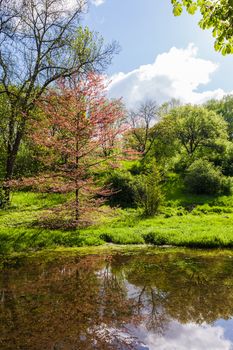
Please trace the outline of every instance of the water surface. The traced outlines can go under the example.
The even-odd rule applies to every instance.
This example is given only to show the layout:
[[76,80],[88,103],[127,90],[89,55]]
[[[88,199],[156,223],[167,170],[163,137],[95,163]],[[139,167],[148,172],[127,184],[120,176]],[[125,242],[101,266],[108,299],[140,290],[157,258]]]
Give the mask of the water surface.
[[198,251],[144,250],[132,253],[116,253],[82,256],[78,255],[66,256],[58,254],[50,258],[21,258],[4,264],[0,282],[0,350],[6,350],[64,350],[110,349],[191,350],[233,350],[233,259],[231,254]]

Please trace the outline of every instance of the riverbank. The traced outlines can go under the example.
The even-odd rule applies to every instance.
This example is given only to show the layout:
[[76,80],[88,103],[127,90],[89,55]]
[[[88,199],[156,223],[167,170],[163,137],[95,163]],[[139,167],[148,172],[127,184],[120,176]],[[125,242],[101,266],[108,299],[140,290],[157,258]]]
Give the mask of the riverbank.
[[11,254],[15,252],[27,252],[50,248],[65,247],[99,246],[107,243],[122,244],[142,244],[169,245],[196,248],[233,248],[233,197],[221,197],[217,198],[205,197],[186,197],[178,198],[168,201],[161,209],[160,214],[152,218],[143,218],[137,210],[112,210],[108,208],[99,215],[99,221],[87,228],[66,230],[46,228],[40,225],[40,218],[47,213],[49,209],[65,201],[64,197],[58,194],[43,194],[27,192],[19,192],[14,194],[11,208],[0,211],[0,254]]

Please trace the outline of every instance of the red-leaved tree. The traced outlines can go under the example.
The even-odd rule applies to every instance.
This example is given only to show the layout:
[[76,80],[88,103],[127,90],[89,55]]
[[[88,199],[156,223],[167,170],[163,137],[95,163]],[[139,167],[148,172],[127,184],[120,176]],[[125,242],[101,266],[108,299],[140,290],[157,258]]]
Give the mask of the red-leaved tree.
[[[93,204],[94,198],[93,193],[98,193],[100,197],[107,194],[107,190],[96,186],[93,174],[97,172],[102,163],[108,160],[115,160],[117,156],[119,143],[126,124],[124,123],[125,113],[121,100],[109,100],[106,96],[106,87],[104,82],[104,78],[98,75],[92,74],[85,81],[81,80],[76,76],[71,79],[60,81],[55,88],[48,93],[41,102],[40,106],[45,116],[34,124],[32,130],[32,137],[35,143],[41,147],[45,153],[42,158],[50,172],[39,181],[45,185],[49,183],[52,190],[67,193],[74,193],[74,201],[70,205],[74,214],[71,222],[76,225],[80,223],[80,216],[84,208],[87,212],[88,197]],[[84,199],[84,205],[81,204],[81,199]]]

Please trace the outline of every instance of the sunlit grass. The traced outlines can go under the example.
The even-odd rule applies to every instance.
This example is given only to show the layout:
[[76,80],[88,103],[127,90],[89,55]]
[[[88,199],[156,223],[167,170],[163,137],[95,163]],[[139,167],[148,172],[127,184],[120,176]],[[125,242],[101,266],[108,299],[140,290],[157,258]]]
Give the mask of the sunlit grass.
[[193,198],[184,197],[169,201],[165,206],[161,208],[161,212],[158,216],[146,219],[140,215],[140,211],[132,210],[115,210],[112,216],[108,210],[104,211],[98,225],[94,225],[84,229],[68,230],[54,230],[41,227],[38,223],[42,214],[48,209],[65,202],[67,198],[63,195],[57,194],[42,194],[26,192],[18,192],[13,195],[11,208],[0,211],[0,253],[4,254],[19,251],[32,251],[45,248],[87,246],[97,246],[105,243],[126,244],[141,244],[148,243],[158,245],[168,245],[210,248],[218,247],[223,248],[233,248],[233,197],[207,198],[209,199],[199,197]]

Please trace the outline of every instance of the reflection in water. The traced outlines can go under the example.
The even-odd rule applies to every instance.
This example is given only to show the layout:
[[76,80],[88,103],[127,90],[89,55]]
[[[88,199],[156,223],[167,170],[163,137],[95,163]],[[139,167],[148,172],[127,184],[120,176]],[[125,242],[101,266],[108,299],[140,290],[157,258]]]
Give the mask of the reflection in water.
[[224,339],[224,332],[223,328],[217,327],[212,327],[205,324],[201,326],[193,323],[191,323],[184,325],[180,324],[177,322],[173,322],[163,336],[157,337],[155,333],[150,332],[148,333],[145,328],[141,333],[141,337],[149,350],[188,350],[202,350],[206,349],[215,350],[228,350],[232,349],[230,340]]
[[124,255],[120,254],[78,257],[62,257],[45,261],[43,259],[19,260],[15,267],[5,266],[2,273],[0,283],[0,348],[4,350],[10,349],[36,350],[129,349],[171,350],[180,349],[199,350],[203,349],[220,350],[233,350],[233,341],[231,336],[233,309],[233,258],[225,256],[215,256],[209,253],[184,253],[158,252],[154,250],[148,254],[142,253]]

